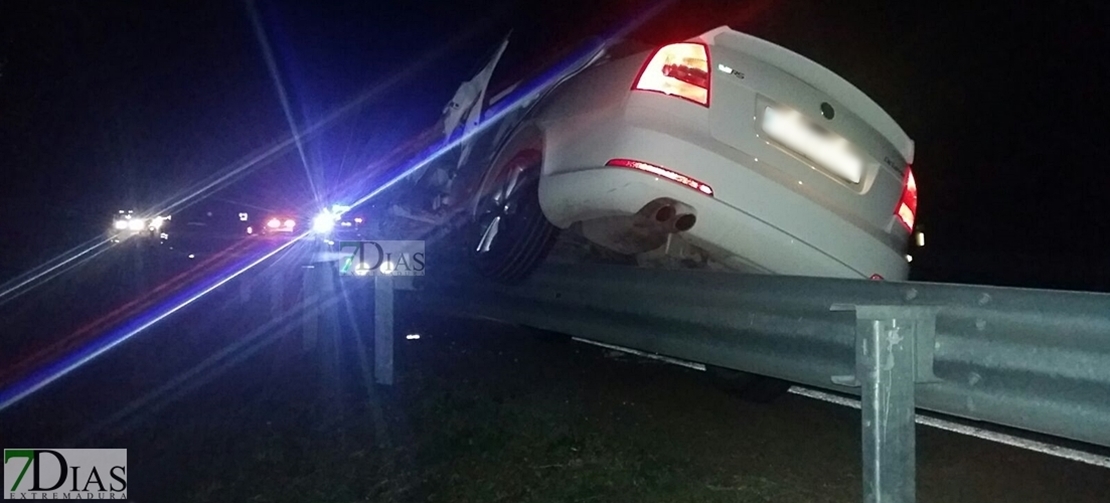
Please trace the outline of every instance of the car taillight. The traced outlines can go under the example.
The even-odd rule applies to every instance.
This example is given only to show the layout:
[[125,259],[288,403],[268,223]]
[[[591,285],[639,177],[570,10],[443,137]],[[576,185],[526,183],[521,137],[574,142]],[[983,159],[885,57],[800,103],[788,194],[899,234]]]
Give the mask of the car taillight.
[[898,220],[911,233],[915,222],[917,207],[917,188],[911,168],[907,166],[903,182],[903,186],[901,196],[894,213]]
[[683,98],[708,107],[709,103],[710,79],[708,50],[706,44],[689,42],[667,45],[657,50],[648,60],[640,72],[632,89],[657,92]]

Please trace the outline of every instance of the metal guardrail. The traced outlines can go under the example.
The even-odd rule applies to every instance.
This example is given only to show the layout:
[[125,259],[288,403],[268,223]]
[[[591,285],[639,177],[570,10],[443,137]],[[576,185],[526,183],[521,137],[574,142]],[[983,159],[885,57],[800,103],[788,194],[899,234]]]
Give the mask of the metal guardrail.
[[702,271],[670,271],[594,265],[547,265],[522,285],[507,286],[434,275],[420,291],[410,293],[415,307],[468,317],[496,319],[701,363],[756,373],[820,388],[863,396],[865,501],[913,501],[913,407],[1110,447],[1110,295],[1103,294],[945,284],[877,282],[816,278],[742,275]]

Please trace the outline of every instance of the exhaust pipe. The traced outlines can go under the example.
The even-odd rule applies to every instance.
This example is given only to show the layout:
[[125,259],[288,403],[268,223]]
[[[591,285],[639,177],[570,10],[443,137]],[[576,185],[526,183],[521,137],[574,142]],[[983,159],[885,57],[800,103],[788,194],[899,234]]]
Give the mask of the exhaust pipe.
[[696,223],[696,216],[693,214],[684,214],[678,216],[674,221],[672,227],[679,232],[689,231]]
[[661,226],[663,231],[669,234],[688,231],[696,224],[697,218],[693,208],[686,204],[669,199],[661,198],[646,205],[638,212],[639,216]]
[[675,217],[676,213],[675,208],[671,205],[667,204],[660,207],[655,213],[655,219],[657,222],[664,223],[668,222]]

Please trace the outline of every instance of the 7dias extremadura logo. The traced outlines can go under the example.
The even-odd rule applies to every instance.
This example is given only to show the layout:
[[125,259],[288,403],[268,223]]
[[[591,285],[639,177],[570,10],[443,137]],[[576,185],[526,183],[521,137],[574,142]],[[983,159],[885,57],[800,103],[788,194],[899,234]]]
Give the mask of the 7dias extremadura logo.
[[126,449],[4,449],[3,499],[127,500],[127,460]]

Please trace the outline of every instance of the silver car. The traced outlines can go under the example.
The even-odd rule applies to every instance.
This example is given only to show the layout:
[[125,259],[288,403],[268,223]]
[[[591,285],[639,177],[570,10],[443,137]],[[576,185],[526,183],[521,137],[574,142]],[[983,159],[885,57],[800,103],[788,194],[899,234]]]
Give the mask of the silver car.
[[451,162],[422,174],[423,185],[431,187],[436,199],[422,210],[399,208],[393,213],[430,224],[461,226],[471,259],[483,275],[508,282],[524,278],[545,259],[561,230],[567,230],[598,247],[648,265],[679,264],[756,273],[901,280],[909,274],[905,253],[917,210],[917,191],[911,168],[915,143],[881,107],[850,83],[820,65],[785,48],[723,26],[683,42],[638,51],[633,44],[608,45],[539,80],[521,81],[489,96],[488,83],[509,41],[504,41],[487,64],[458,91],[443,113],[442,134],[459,138]]

